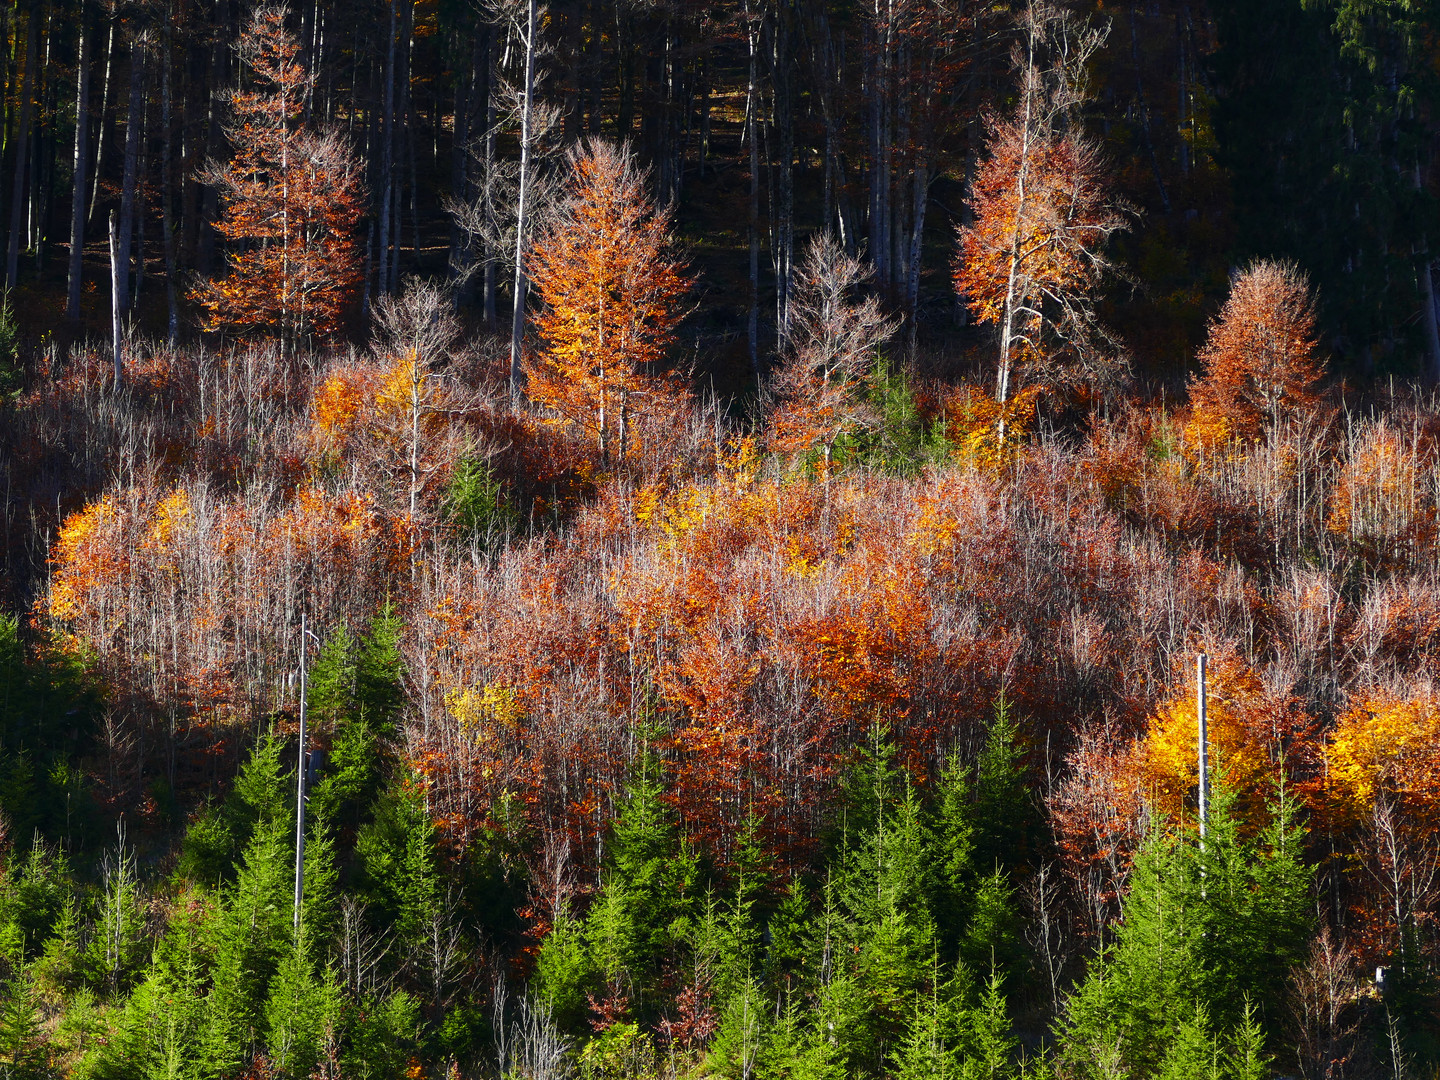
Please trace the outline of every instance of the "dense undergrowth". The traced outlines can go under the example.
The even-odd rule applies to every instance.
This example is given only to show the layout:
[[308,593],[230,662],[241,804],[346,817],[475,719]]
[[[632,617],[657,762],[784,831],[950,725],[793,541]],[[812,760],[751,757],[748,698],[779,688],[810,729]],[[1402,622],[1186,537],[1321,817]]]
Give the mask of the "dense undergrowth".
[[[39,361],[6,410],[7,584],[18,617],[0,623],[0,802],[6,827],[0,934],[5,974],[0,1056],[17,1076],[658,1076],[1428,1076],[1435,1070],[1440,710],[1433,681],[1440,611],[1434,536],[1440,517],[1440,407],[1421,397],[1331,398],[1267,424],[1252,438],[1218,440],[1189,409],[1130,399],[1040,413],[1027,397],[1006,424],[984,391],[883,368],[868,376],[866,414],[822,455],[777,452],[767,422],[700,405],[653,422],[637,412],[628,457],[604,467],[594,445],[534,412],[512,410],[487,344],[456,349],[417,385],[410,354],[145,351],[117,393],[86,351]],[[301,613],[319,637],[306,648],[311,755],[305,902],[292,920]],[[1203,844],[1196,833],[1194,654],[1211,657],[1210,727],[1217,802]]]

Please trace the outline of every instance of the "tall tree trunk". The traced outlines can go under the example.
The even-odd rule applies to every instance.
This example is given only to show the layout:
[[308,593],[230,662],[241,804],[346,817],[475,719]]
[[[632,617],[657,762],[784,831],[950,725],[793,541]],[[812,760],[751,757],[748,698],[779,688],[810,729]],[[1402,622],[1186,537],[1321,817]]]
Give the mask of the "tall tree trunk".
[[26,196],[26,175],[30,157],[30,138],[34,112],[33,103],[36,73],[39,64],[40,26],[40,6],[37,0],[32,0],[27,12],[25,68],[22,74],[11,202],[10,229],[8,238],[5,273],[6,286],[13,286],[16,281],[21,232],[25,224]]
[[930,170],[927,149],[921,146],[915,164],[910,247],[907,263],[907,276],[905,292],[905,305],[909,326],[909,350],[913,360],[918,346],[918,299],[923,247],[923,232],[929,198]]
[[46,123],[46,117],[54,118],[56,112],[58,79],[45,76],[53,71],[52,52],[55,42],[55,20],[53,10],[49,10],[45,19],[46,29],[44,53],[39,74],[40,84],[37,88],[37,99],[41,102],[34,143],[35,147],[30,188],[30,221],[37,279],[43,268],[50,214],[51,194],[54,172],[56,139],[53,123]]
[[123,278],[123,263],[120,257],[118,237],[118,216],[116,211],[112,210],[109,217],[109,252],[112,301],[111,322],[113,369],[113,387],[118,391],[123,382],[122,343],[122,318],[124,291]]
[[162,54],[160,58],[162,79],[161,116],[162,133],[161,196],[163,253],[166,273],[167,323],[167,339],[172,348],[178,341],[178,305],[176,284],[177,268],[174,224],[172,218],[173,179],[172,174],[172,155],[171,38],[172,19],[168,16],[164,25]]
[[377,254],[378,275],[376,290],[378,296],[386,295],[389,290],[389,250],[392,207],[394,191],[393,170],[397,19],[396,6],[402,0],[388,0],[387,43],[383,94],[380,180],[381,200]]
[[[475,93],[481,46],[481,36],[478,32],[473,35],[470,61],[456,73],[453,114],[453,138],[451,150],[451,198],[462,205],[469,202],[469,147],[471,123],[471,100]],[[464,232],[453,219],[450,230],[447,266],[449,279],[453,282],[460,280],[465,267],[467,246]],[[455,299],[458,304],[461,298],[457,292]]]
[[1151,136],[1150,120],[1143,85],[1143,75],[1138,44],[1137,16],[1136,5],[1132,0],[1129,13],[1132,58],[1135,80],[1136,106],[1138,110],[1143,144],[1150,162],[1160,197],[1163,210],[1168,213],[1170,209],[1170,201]]
[[588,113],[588,133],[593,136],[600,135],[603,117],[604,59],[603,22],[606,8],[602,0],[593,0],[590,8],[591,30],[591,46],[593,53],[588,72],[590,83]]
[[758,348],[759,274],[759,196],[760,168],[757,126],[758,111],[760,107],[758,77],[759,29],[749,11],[749,0],[746,0],[746,7],[749,55],[749,68],[745,125],[745,137],[749,145],[750,171],[748,210],[749,270],[749,301],[747,319],[747,336],[751,369],[758,382],[759,375]]
[[144,99],[143,82],[146,47],[148,43],[143,35],[137,35],[132,43],[129,93],[119,225],[120,295],[128,301],[129,297],[129,269],[136,215]]
[[1039,93],[1036,59],[1037,31],[1032,22],[1028,28],[1026,66],[1023,73],[1024,83],[1022,90],[1021,146],[1016,174],[1016,196],[1014,218],[1007,256],[1007,286],[1001,321],[1000,352],[997,369],[996,400],[1001,407],[998,429],[998,440],[1003,443],[1007,428],[1004,410],[1009,398],[1017,308],[1021,299],[1022,284],[1021,280],[1023,253],[1021,243],[1027,207],[1027,190],[1031,148],[1034,137],[1036,99]]
[[[411,214],[415,232],[415,255],[419,253],[418,215],[416,211],[416,175],[414,145],[415,120],[411,89],[411,59],[413,54],[414,0],[405,0],[404,17],[401,27],[401,36],[404,43],[404,52],[400,59],[400,77],[399,82],[400,98],[397,114],[405,142],[406,161],[409,167],[410,183]],[[394,243],[389,281],[392,292],[398,292],[401,248],[403,247],[400,181],[397,175],[394,209],[395,216],[393,237]]]
[[494,236],[497,220],[494,198],[494,182],[496,163],[497,122],[495,84],[497,66],[494,27],[487,25],[485,32],[485,118],[483,211],[487,228],[483,253],[483,308],[486,325],[493,328],[498,325],[497,299],[498,260],[489,237]]
[[1180,169],[1182,176],[1188,177],[1190,172],[1190,141],[1193,136],[1191,128],[1190,111],[1191,98],[1188,68],[1192,60],[1188,53],[1186,26],[1189,20],[1188,4],[1176,13],[1177,68],[1179,146]]
[[[212,160],[218,155],[222,130],[222,116],[229,49],[221,42],[216,42],[211,55],[206,117],[205,157]],[[217,219],[219,210],[217,189],[212,185],[204,185],[201,197],[200,220],[197,225],[193,267],[202,276],[210,276],[214,259],[216,231],[208,226]],[[214,12],[217,19],[228,18],[229,5],[220,0],[215,0]]]
[[1440,383],[1440,330],[1437,326],[1436,300],[1432,270],[1433,264],[1428,257],[1421,260],[1419,278],[1423,312],[1422,322],[1425,328],[1427,357],[1427,373],[1431,383]]
[[[1436,300],[1433,276],[1433,262],[1428,253],[1427,239],[1422,234],[1417,245],[1419,252],[1418,283],[1420,288],[1422,307],[1422,323],[1425,333],[1427,360],[1427,374],[1431,382],[1440,384],[1440,328],[1437,324]],[[1413,186],[1418,193],[1422,190],[1423,184],[1420,165],[1417,161],[1412,172]]]
[[76,124],[74,151],[69,261],[68,270],[66,319],[75,324],[80,320],[80,303],[82,287],[85,222],[85,178],[87,165],[90,70],[90,55],[92,36],[87,24],[83,2],[78,13],[79,33],[77,72]]
[[[87,211],[87,222],[93,218],[97,201],[104,158],[103,154],[105,142],[105,121],[108,116],[112,78],[116,26],[119,20],[117,6],[112,2],[109,11],[109,23],[106,46],[104,72],[102,79],[102,99],[98,119],[94,171]],[[224,47],[217,44],[217,50]]]
[[512,405],[518,407],[523,389],[522,345],[526,297],[528,280],[525,265],[531,172],[533,108],[538,21],[538,0],[529,0],[525,49],[525,69],[522,104],[520,149],[521,153],[517,213],[517,227],[510,360],[510,390]]
[[776,240],[777,337],[783,342],[787,337],[789,325],[789,300],[793,266],[794,206],[793,166],[794,162],[794,114],[790,22],[782,9],[776,16],[776,68],[773,75],[776,104],[779,151],[778,158],[778,202]]

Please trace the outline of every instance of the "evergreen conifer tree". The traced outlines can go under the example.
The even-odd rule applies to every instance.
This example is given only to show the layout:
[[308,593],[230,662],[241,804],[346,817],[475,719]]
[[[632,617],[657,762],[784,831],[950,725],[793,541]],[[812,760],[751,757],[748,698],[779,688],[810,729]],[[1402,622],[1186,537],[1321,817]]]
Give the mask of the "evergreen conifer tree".
[[0,990],[0,1062],[7,1066],[5,1072],[19,1080],[37,1080],[46,1073],[38,996],[29,970],[16,957],[11,956],[11,976]]
[[340,1006],[339,988],[330,970],[317,976],[310,948],[303,934],[282,959],[270,986],[265,1008],[267,1057],[274,1068],[291,1077],[308,1077],[320,1059],[327,1030],[333,1030],[339,1018]]
[[1223,784],[1216,787],[1203,848],[1196,837],[1158,827],[1137,854],[1115,941],[1092,966],[1090,975],[1070,999],[1063,1042],[1073,1067],[1083,1075],[1100,1075],[1099,1056],[1117,1045],[1128,1068],[1142,1075],[1193,1067],[1199,1043],[1197,1012],[1204,1017],[1204,1039],[1216,1032],[1245,1031],[1248,1025],[1276,1024],[1280,1018],[1287,974],[1303,953],[1309,934],[1310,870],[1301,862],[1295,813],[1283,790],[1272,810],[1274,823],[1253,840],[1245,840],[1234,817],[1235,796]]
[[355,708],[357,671],[355,642],[343,624],[334,628],[327,637],[308,673],[306,695],[309,719],[318,730],[334,729],[353,714]]
[[416,1000],[402,989],[385,996],[369,996],[360,1002],[349,1036],[341,1056],[341,1076],[358,1080],[388,1080],[400,1076],[407,1060],[414,1050],[419,1034],[419,1009]]
[[391,733],[405,701],[403,659],[400,652],[400,641],[403,625],[393,603],[387,601],[371,621],[368,631],[360,642],[355,667],[355,697],[361,719],[378,735],[383,737]]
[[930,856],[932,868],[927,877],[932,889],[930,902],[944,954],[954,957],[962,929],[970,920],[973,893],[977,882],[973,817],[973,795],[970,772],[958,753],[952,751],[943,763],[930,810],[932,838]]
[[965,1080],[1010,1080],[1020,1075],[1018,1060],[1019,1045],[1012,1034],[1006,1001],[1001,989],[1001,979],[993,973],[978,1003],[966,1012],[960,1040],[960,1077]]
[[246,849],[237,880],[229,891],[214,931],[216,956],[211,987],[206,1000],[206,1025],[201,1048],[202,1077],[229,1076],[248,1056],[254,1036],[264,1034],[264,1005],[271,979],[292,944],[292,878],[293,826],[285,819],[261,821]]
[[975,768],[973,822],[974,865],[981,874],[989,874],[997,868],[1009,869],[1024,864],[1033,855],[1037,825],[1037,808],[1028,786],[1023,750],[1009,700],[1003,693],[996,703]]
[[1203,1006],[1197,1004],[1194,1009],[1171,1020],[1164,1055],[1155,1074],[1156,1080],[1219,1080],[1219,1054],[1207,1013]]

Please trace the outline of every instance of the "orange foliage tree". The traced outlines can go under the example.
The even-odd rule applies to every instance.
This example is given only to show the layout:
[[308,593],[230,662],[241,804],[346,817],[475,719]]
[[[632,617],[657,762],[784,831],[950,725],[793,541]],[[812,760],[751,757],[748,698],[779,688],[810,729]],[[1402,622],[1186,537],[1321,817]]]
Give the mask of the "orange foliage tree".
[[[1059,361],[1079,362],[1099,370],[1110,338],[1094,317],[1093,303],[1109,264],[1102,251],[1109,237],[1126,226],[1119,204],[1110,196],[1098,148],[1077,131],[1072,116],[1084,99],[1083,75],[1088,58],[1100,45],[1103,35],[1075,26],[1069,15],[1038,0],[1023,15],[1024,47],[1015,58],[1021,74],[1020,102],[1012,116],[991,118],[987,154],[977,172],[969,195],[974,221],[960,230],[954,284],[979,322],[996,326],[999,338],[995,399],[1004,406],[1015,387],[1017,368],[1062,370]],[[1046,52],[1056,59],[1047,66],[1043,62]]]
[[1255,438],[1290,411],[1312,407],[1319,400],[1315,390],[1324,373],[1316,354],[1316,311],[1308,280],[1293,264],[1259,260],[1235,278],[1230,295],[1217,318],[1210,325],[1208,342],[1198,356],[1204,373],[1191,384],[1191,398],[1198,416],[1220,425],[1222,435]]
[[[1269,688],[1233,647],[1219,650],[1212,658],[1207,683],[1207,740],[1211,770],[1238,794],[1243,815],[1253,818],[1261,814],[1280,781],[1306,780],[1319,756],[1313,721],[1293,695]],[[1175,693],[1158,707],[1140,748],[1140,781],[1153,807],[1172,820],[1184,820],[1195,810],[1192,800],[1198,789],[1198,710],[1189,655],[1176,667]]]
[[656,211],[645,194],[643,176],[626,150],[600,142],[574,158],[569,202],[559,221],[536,248],[531,274],[544,303],[535,323],[545,346],[528,373],[530,397],[596,437],[603,462],[608,465],[613,452],[623,461],[629,454],[631,411],[665,406],[678,390],[658,372],[683,314],[680,303],[691,282],[671,250],[669,211]]
[[315,80],[298,57],[299,45],[285,27],[283,7],[258,7],[240,37],[239,50],[256,78],[257,89],[230,94],[234,117],[227,132],[236,150],[229,164],[210,163],[201,178],[218,189],[226,207],[216,227],[235,247],[228,255],[226,276],[200,284],[191,295],[204,309],[204,329],[277,336],[289,347],[312,335],[334,335],[362,275],[353,236],[364,198],[360,170],[347,143],[336,133],[315,131],[302,124],[302,112]]

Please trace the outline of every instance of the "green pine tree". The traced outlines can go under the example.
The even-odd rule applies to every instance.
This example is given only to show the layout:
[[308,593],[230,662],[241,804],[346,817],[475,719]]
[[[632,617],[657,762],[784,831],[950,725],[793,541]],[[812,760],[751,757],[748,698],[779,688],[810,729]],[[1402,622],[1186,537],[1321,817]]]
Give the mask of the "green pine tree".
[[1128,1067],[1141,1074],[1153,1073],[1176,1053],[1190,1061],[1173,1043],[1183,1035],[1193,1041],[1199,1037],[1176,1022],[1201,1010],[1214,1030],[1234,1031],[1249,1023],[1276,1023],[1282,1015],[1287,974],[1301,957],[1309,937],[1311,872],[1301,860],[1295,814],[1283,790],[1272,810],[1274,824],[1252,840],[1243,837],[1234,815],[1235,795],[1217,783],[1203,847],[1196,836],[1157,828],[1136,856],[1114,943],[1091,967],[1091,973],[1069,1001],[1063,1041],[1066,1055],[1081,1073],[1099,1075],[1101,1055],[1118,1046]]
[[418,1003],[402,989],[384,997],[370,996],[361,1001],[355,1013],[349,1037],[341,1055],[341,1074],[348,1080],[397,1080],[409,1056],[413,1053],[419,1036],[420,1023]]
[[562,910],[556,917],[550,931],[543,940],[537,955],[531,991],[549,1012],[557,1026],[564,1031],[582,1030],[587,1012],[588,997],[599,990],[599,972],[584,934],[584,922]]
[[1037,805],[1031,795],[1018,728],[1013,716],[1010,700],[1003,693],[998,700],[985,733],[985,740],[976,761],[972,818],[975,868],[982,874],[992,873],[996,868],[1012,869],[1024,865],[1033,857],[1038,825]]
[[138,880],[134,852],[126,846],[122,832],[115,850],[105,857],[99,909],[89,945],[89,962],[97,987],[113,995],[123,990],[138,973],[149,951],[149,943],[146,938],[146,905]]
[[1272,1077],[1271,1058],[1265,1053],[1265,1034],[1258,1020],[1254,1007],[1247,1001],[1244,1008],[1242,1024],[1234,1032],[1225,1056],[1224,1071],[1227,1080],[1268,1080]]
[[650,1020],[665,1003],[657,996],[663,964],[684,944],[696,908],[698,866],[693,850],[681,843],[678,828],[666,799],[662,764],[648,740],[633,766],[607,844],[601,888],[586,919],[586,935],[595,964],[611,991],[626,996],[640,1019]]
[[215,960],[211,988],[206,1001],[206,1024],[201,1051],[202,1077],[228,1076],[245,1060],[256,1037],[263,1037],[265,1024],[264,1005],[270,982],[287,952],[292,948],[293,868],[293,831],[283,819],[260,823],[247,847],[235,885],[228,892],[222,912],[214,925]]
[[1214,1035],[1211,1030],[1208,1016],[1203,1006],[1197,1005],[1193,1010],[1182,1014],[1172,1023],[1164,1055],[1155,1074],[1156,1080],[1219,1080],[1219,1056]]
[[368,631],[360,643],[355,668],[355,698],[360,717],[378,736],[385,737],[392,733],[405,701],[404,679],[405,671],[400,645],[403,625],[393,603],[387,602],[371,621]]
[[962,1080],[1010,1080],[1020,1075],[1018,1052],[1019,1046],[1011,1031],[1011,1025],[999,975],[993,973],[979,1002],[965,1014],[962,1030],[959,1074]]
[[961,963],[973,971],[993,970],[1011,992],[1017,990],[1028,968],[1028,958],[1020,914],[1015,905],[1014,890],[1005,871],[997,869],[979,881],[970,903],[969,919],[962,932],[958,945],[958,955]]
[[346,626],[340,624],[330,632],[308,672],[306,690],[307,720],[318,731],[332,730],[353,716],[356,707],[357,683],[356,645]]
[[11,977],[0,987],[0,1061],[6,1066],[5,1072],[16,1080],[38,1079],[46,1074],[45,1046],[41,1030],[40,1002],[30,973],[17,957],[11,956]]
[[266,1054],[272,1066],[282,1075],[295,1078],[308,1077],[320,1059],[327,1031],[334,1030],[340,1014],[340,989],[331,971],[316,975],[310,949],[303,936],[284,956],[270,985],[265,1010],[267,1035]]

